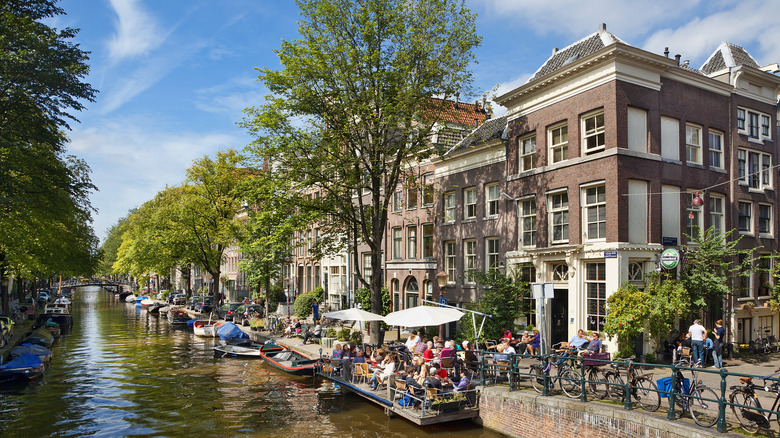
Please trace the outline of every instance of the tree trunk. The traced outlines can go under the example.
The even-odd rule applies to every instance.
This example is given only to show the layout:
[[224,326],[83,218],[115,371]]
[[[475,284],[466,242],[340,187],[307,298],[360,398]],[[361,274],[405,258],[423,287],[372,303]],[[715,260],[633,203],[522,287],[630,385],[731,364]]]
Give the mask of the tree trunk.
[[6,256],[5,252],[0,252],[0,301],[2,305],[2,313],[9,315],[10,311],[9,294],[7,280],[7,271]]

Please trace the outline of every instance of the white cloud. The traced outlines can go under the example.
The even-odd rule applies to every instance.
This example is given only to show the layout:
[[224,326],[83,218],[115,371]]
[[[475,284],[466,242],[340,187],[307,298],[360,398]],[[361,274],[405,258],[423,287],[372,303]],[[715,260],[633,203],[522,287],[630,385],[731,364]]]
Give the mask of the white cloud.
[[195,91],[195,99],[194,103],[197,108],[210,113],[221,114],[225,114],[237,120],[243,118],[243,110],[250,107],[259,106],[264,102],[264,98],[266,91],[262,84],[257,81],[255,77],[240,77],[212,87],[204,88]]
[[124,59],[146,54],[161,44],[165,39],[156,22],[152,16],[143,10],[138,0],[110,0],[111,5],[117,15],[116,26],[116,32],[108,42],[109,58],[113,64]]

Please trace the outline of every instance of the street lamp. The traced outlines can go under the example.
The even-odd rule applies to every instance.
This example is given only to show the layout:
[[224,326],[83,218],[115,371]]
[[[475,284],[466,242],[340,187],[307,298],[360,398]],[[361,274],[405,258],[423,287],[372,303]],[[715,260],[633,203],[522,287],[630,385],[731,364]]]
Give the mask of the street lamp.
[[[444,287],[447,283],[448,279],[448,275],[445,271],[441,271],[436,275],[437,281],[439,287],[440,297],[439,302],[442,303],[442,299],[444,294]],[[439,340],[443,339],[444,335],[444,324],[439,325]]]

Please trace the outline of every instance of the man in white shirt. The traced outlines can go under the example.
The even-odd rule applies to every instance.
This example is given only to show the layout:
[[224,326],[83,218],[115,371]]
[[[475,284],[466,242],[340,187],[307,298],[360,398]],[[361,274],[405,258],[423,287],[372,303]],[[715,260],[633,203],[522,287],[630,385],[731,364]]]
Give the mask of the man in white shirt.
[[699,319],[696,319],[689,328],[689,333],[691,337],[693,359],[695,364],[693,365],[700,367],[703,365],[704,353],[704,342],[707,336],[705,328],[700,323]]
[[420,339],[416,331],[412,331],[405,343],[406,348],[409,352],[413,352],[414,351],[416,346]]

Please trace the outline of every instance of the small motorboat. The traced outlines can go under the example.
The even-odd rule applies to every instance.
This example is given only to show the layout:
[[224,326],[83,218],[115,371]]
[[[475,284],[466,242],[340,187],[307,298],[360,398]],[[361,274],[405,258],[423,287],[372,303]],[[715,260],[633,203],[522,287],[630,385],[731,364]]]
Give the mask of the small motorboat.
[[144,298],[140,303],[142,307],[147,308],[156,303],[157,302],[149,298]]
[[22,344],[26,343],[37,344],[49,349],[54,342],[54,336],[46,328],[40,327],[31,332],[26,338],[22,340]]
[[0,366],[0,382],[23,381],[30,381],[42,376],[45,368],[43,361],[36,355],[28,353],[23,353],[18,357]]
[[51,350],[40,345],[25,343],[15,347],[10,351],[9,356],[12,359],[19,357],[26,353],[32,354],[40,358],[43,363],[46,364],[50,362],[52,358],[52,352]]
[[230,357],[253,358],[262,358],[259,350],[262,344],[251,342],[250,340],[241,340],[246,342],[237,343],[225,342],[212,348],[214,349],[215,357]]
[[193,331],[196,336],[209,337],[216,337],[218,328],[223,324],[219,322],[213,321],[210,319],[208,320],[196,320],[193,324]]
[[70,306],[72,303],[69,297],[63,296],[61,296],[54,301],[53,304],[58,304]]
[[45,320],[47,321],[43,322],[42,326],[46,329],[56,338],[60,337],[62,333],[61,329],[59,325],[56,321],[52,320]]
[[167,307],[167,305],[163,303],[156,302],[156,303],[152,305],[147,308],[147,312],[151,314],[159,314],[161,310],[162,309],[166,307]]
[[126,295],[125,302],[130,303],[135,303],[137,297],[133,294],[131,294],[127,296]]
[[186,311],[180,308],[173,308],[168,311],[167,319],[172,324],[181,325],[185,324],[192,319]]
[[259,349],[259,353],[266,361],[270,365],[285,372],[296,375],[314,375],[319,359],[312,359],[302,354],[273,343],[265,343]]
[[60,334],[67,333],[73,325],[73,319],[71,314],[63,309],[59,309],[55,311],[47,306],[46,312],[38,316],[38,317],[32,328],[35,329],[46,326],[48,322],[57,323],[60,330]]

